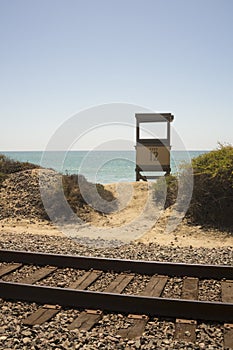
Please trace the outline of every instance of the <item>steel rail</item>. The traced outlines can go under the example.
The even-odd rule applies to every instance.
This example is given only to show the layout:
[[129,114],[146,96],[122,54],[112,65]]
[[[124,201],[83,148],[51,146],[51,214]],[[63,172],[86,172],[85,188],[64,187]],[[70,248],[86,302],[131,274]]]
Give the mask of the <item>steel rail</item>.
[[178,276],[182,277],[186,276],[219,280],[223,278],[233,280],[233,266],[225,265],[209,265],[193,264],[177,263],[153,261],[133,260],[114,259],[95,257],[49,254],[37,252],[18,251],[8,250],[0,250],[0,262],[14,262],[27,264],[46,265],[61,267],[67,267],[88,270],[92,268],[98,269],[104,271],[124,272],[129,271],[133,273],[152,275],[157,274],[164,274],[170,276]]
[[100,292],[43,286],[6,282],[0,281],[0,298],[9,299],[46,304],[51,303],[66,307],[84,308],[91,309],[100,309],[106,311],[126,313],[143,314],[154,316],[178,318],[183,318],[201,320],[208,320],[229,322],[233,322],[233,303],[208,302],[179,299],[172,299],[156,297],[150,297]]

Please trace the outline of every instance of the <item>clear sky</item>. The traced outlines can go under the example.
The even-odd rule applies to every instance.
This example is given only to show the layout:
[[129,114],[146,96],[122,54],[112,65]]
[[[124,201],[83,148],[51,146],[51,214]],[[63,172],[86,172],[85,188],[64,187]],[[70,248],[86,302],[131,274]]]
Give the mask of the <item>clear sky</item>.
[[[0,0],[0,105],[1,127],[0,150],[43,150],[54,131],[68,118],[80,110],[99,104],[117,102],[136,104],[157,112],[172,112],[175,116],[174,127],[182,139],[187,149],[211,149],[216,147],[218,141],[233,143],[233,0],[227,0],[32,0],[22,0],[18,1]],[[125,117],[125,122],[134,123],[134,117],[130,115]],[[86,120],[80,120],[84,129]]]

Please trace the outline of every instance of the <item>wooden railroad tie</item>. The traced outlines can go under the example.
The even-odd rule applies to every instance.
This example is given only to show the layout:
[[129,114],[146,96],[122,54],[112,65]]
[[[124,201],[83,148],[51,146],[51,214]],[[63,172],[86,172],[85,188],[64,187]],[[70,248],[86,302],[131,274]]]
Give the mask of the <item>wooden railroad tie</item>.
[[[133,320],[133,325],[125,329],[120,329],[119,334],[120,336],[124,338],[133,339],[141,336],[145,329],[147,323],[149,319],[149,317],[145,315],[139,315],[129,314],[128,317],[128,321],[131,323]],[[139,295],[144,296],[159,297],[162,293],[167,282],[168,277],[166,276],[159,276],[153,275],[155,276],[152,276],[146,287]]]
[[[180,340],[188,341],[191,342],[195,342],[196,338],[196,327],[197,323],[196,320],[176,319],[175,328],[175,339]],[[185,277],[183,280],[182,295],[182,299],[195,300],[199,299],[198,298],[198,285],[199,281],[198,278],[190,277]]]
[[[233,280],[227,280],[221,282],[222,298],[222,302],[224,302],[233,303]],[[224,323],[224,348],[226,348],[233,349],[233,324]]]
[[[20,283],[29,284],[33,284],[39,281],[48,276],[57,270],[57,267],[46,266],[38,269],[32,273],[25,277],[20,280]],[[39,323],[43,323],[45,319],[49,316],[49,318],[53,317],[55,313],[56,313],[60,310],[60,306],[44,305],[43,307],[38,310],[37,319]],[[24,265],[20,263],[13,263],[8,265],[0,267],[0,277],[2,277],[11,273],[19,269]],[[33,317],[27,317],[29,318],[25,320],[25,324],[30,324],[30,321],[32,321]]]
[[[76,328],[78,329],[87,330],[87,331],[91,329],[103,316],[103,312],[100,310],[86,310],[82,312],[81,313],[67,328],[71,330]],[[105,288],[104,292],[109,293],[122,293],[122,292],[131,281],[134,277],[134,275],[132,274],[126,274],[122,273],[117,276],[115,280],[113,280],[107,288]]]
[[[53,267],[49,266],[47,267],[43,267],[37,270],[28,276],[24,278],[20,281],[20,283],[31,284],[33,284],[39,281],[48,276],[57,270],[57,267]],[[58,306],[45,305],[45,306],[39,309],[38,311],[37,318],[39,322],[43,323],[46,318],[46,315],[50,314],[50,318],[60,310],[60,307]],[[30,316],[28,317],[29,323],[23,321],[24,324],[30,325],[30,320],[31,320]]]
[[28,276],[25,277],[20,280],[20,283],[27,284],[33,284],[39,281],[48,276],[57,270],[57,267],[53,267],[49,266],[47,267],[43,267],[39,269],[38,269]]
[[[42,324],[47,321],[49,320],[57,314],[61,309],[62,308],[58,305],[49,305],[45,304],[36,311],[23,320],[23,324],[32,326],[36,324]],[[87,272],[75,281],[70,284],[68,288],[75,289],[85,289],[89,286],[101,275],[101,271],[87,271]]]
[[13,264],[4,265],[0,267],[0,277],[2,277],[15,271],[21,267],[22,267],[22,264],[20,263],[11,263]]
[[[12,263],[10,264],[4,265],[0,267],[0,278],[5,276],[11,273],[12,272],[16,271],[16,270],[21,268],[22,266],[22,264],[20,263]],[[2,302],[2,300],[0,297],[0,302]]]

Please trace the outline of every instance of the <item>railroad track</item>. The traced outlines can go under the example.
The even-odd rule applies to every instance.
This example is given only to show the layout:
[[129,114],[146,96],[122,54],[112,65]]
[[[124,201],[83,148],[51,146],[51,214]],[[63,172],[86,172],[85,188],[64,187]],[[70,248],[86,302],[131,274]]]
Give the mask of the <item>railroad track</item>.
[[[49,320],[60,311],[62,307],[78,308],[83,310],[80,314],[67,328],[72,329],[76,328],[90,330],[103,316],[103,312],[116,312],[125,314],[131,322],[132,326],[119,332],[121,336],[133,339],[142,334],[148,321],[151,316],[170,318],[175,319],[176,325],[175,338],[184,340],[195,341],[195,329],[199,320],[210,321],[216,321],[224,323],[225,334],[224,339],[225,347],[233,348],[233,266],[221,266],[145,261],[122,260],[91,257],[60,255],[18,251],[0,250],[0,298],[18,301],[35,302],[43,305],[23,321],[27,325],[41,324]],[[221,282],[221,301],[204,301],[198,300],[199,290],[199,284],[203,279]],[[65,288],[46,285],[48,277],[52,280],[58,270],[64,269],[64,275],[68,269],[74,269],[80,272]],[[169,279],[174,277],[182,278],[182,288],[180,298],[172,298],[162,297]],[[138,295],[123,293],[127,288],[139,275],[148,276],[148,282]],[[97,283],[99,279],[109,272],[115,275],[112,280],[103,291],[90,290],[90,286]],[[27,267],[31,267],[28,273]]]

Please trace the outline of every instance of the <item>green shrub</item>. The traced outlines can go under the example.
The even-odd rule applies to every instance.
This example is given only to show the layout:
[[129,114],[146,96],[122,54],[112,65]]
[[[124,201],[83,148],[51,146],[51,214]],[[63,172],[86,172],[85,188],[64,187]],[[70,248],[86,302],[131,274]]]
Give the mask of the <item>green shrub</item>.
[[8,176],[5,174],[0,172],[0,187],[1,185],[6,178]]
[[21,162],[13,160],[9,158],[4,155],[0,154],[0,173],[7,175],[10,174],[21,171],[26,170],[32,169],[39,168],[39,166],[28,162]]
[[194,223],[205,224],[220,228],[229,228],[233,227],[233,217],[232,213],[233,209],[233,147],[230,145],[224,146],[220,144],[218,149],[202,155],[192,160],[192,164],[194,177],[194,185],[192,198],[187,215]]
[[2,154],[0,154],[0,187],[4,181],[10,174],[22,171],[27,170],[38,168],[39,168],[39,166],[28,162],[21,162],[13,160],[6,156]]
[[[70,206],[75,213],[93,210],[90,206],[100,211],[105,211],[110,212],[116,209],[116,203],[115,198],[110,191],[106,190],[102,184],[94,184],[87,181],[84,176],[75,174],[71,175],[67,174],[62,176],[62,183],[64,191],[64,194]],[[61,216],[68,216],[69,214],[63,201],[62,190],[59,181],[55,181],[55,184],[50,184],[46,194],[47,203],[49,208],[46,209],[52,213],[56,213],[58,217]],[[40,168],[39,166],[31,163],[15,161],[5,156],[0,154],[0,186],[10,174],[22,171],[35,169],[36,168]],[[41,211],[41,217],[48,220],[48,216],[44,209],[42,200],[38,200],[37,206]],[[100,198],[104,199],[101,203]]]
[[[94,184],[87,181],[83,175],[78,175],[72,174],[74,175],[63,175],[62,179],[64,192],[66,198],[69,204],[75,213],[82,205],[82,207],[87,204],[93,207],[97,207],[101,210],[111,211],[115,210],[115,202],[113,202],[115,198],[111,192],[106,190],[103,185],[99,184]],[[100,197],[104,200],[101,205],[100,201]]]
[[155,191],[154,196],[155,200],[161,203],[166,198],[164,207],[166,208],[174,204],[176,201],[178,190],[180,194],[179,203],[177,203],[177,210],[181,209],[188,200],[188,196],[191,190],[190,177],[189,173],[192,167],[193,175],[193,189],[191,201],[186,216],[190,222],[222,229],[233,229],[233,146],[220,144],[218,149],[209,152],[192,159],[191,165],[183,165],[178,176],[174,176],[170,175],[166,177],[166,183],[163,178],[158,180],[155,185]]

